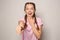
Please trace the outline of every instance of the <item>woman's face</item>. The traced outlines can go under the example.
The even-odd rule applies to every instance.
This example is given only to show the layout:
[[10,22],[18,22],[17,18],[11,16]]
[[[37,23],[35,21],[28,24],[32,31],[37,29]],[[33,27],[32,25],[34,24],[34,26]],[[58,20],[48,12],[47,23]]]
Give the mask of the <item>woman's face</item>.
[[31,4],[27,4],[25,10],[26,13],[28,17],[32,17],[35,12],[34,6]]

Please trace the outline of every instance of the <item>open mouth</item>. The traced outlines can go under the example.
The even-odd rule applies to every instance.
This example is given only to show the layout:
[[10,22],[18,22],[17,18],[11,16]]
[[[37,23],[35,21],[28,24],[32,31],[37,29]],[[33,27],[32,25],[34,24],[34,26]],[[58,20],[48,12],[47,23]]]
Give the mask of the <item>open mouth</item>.
[[32,13],[29,13],[30,16]]

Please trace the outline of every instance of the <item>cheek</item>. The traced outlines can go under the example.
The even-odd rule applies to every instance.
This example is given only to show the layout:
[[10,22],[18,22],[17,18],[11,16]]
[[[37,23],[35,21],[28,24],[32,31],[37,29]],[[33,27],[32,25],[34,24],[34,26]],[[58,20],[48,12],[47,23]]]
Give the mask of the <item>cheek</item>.
[[26,9],[25,11],[26,15],[28,12]]
[[27,13],[30,11],[26,10],[24,11]]
[[32,10],[33,13],[36,11]]
[[34,14],[36,12],[33,10],[31,10],[32,14]]

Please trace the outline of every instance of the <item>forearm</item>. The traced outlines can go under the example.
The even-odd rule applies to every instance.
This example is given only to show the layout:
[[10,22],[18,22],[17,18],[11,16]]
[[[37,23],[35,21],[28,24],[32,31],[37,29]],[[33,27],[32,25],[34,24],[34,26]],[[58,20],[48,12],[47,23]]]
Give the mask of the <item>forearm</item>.
[[41,30],[37,30],[37,27],[36,29],[34,24],[32,27],[33,32],[39,40],[41,34]]

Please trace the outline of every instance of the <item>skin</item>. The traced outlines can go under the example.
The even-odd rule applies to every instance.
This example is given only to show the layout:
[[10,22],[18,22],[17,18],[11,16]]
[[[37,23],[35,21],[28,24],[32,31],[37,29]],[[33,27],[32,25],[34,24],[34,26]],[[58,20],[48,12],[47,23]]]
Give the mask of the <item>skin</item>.
[[[33,5],[31,4],[27,4],[26,7],[25,11],[27,15],[27,21],[28,19],[30,26],[31,24],[32,30],[33,32],[38,39],[39,39],[41,35],[42,29],[41,25],[38,25],[39,27],[39,30],[37,30],[37,27],[36,29],[34,22],[35,24],[35,18],[32,18],[33,15],[35,11]],[[20,34],[25,30],[21,31],[21,27],[25,28],[24,27],[24,21],[20,20],[22,21],[19,21],[19,23],[16,29],[17,34]],[[37,25],[36,25],[36,26],[37,26]]]
[[17,24],[16,32],[17,34],[21,34],[24,30],[21,31],[21,27],[24,28],[24,21],[20,20],[19,22],[18,20],[18,26]]

